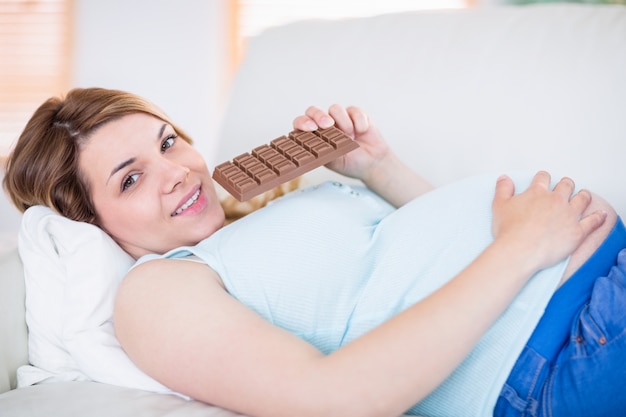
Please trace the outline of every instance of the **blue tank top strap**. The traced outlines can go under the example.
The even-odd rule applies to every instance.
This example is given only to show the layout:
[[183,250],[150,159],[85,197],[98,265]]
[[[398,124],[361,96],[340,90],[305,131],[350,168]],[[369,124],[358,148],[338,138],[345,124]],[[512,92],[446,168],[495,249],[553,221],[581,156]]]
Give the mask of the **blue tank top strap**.
[[595,281],[598,277],[607,276],[611,268],[616,264],[618,253],[626,247],[626,229],[620,217],[605,240],[593,254],[555,293],[548,304],[542,317],[530,338],[527,345],[552,363],[568,337],[572,320],[590,298]]

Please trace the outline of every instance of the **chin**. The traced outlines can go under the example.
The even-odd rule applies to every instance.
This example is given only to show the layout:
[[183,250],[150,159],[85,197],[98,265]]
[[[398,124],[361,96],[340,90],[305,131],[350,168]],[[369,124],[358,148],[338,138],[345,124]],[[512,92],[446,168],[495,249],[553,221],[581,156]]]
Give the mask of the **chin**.
[[184,244],[187,246],[193,246],[197,244],[203,240],[209,237],[218,230],[220,229],[218,228],[212,228],[210,229],[205,231],[195,230],[194,231],[191,235],[187,237],[187,242]]

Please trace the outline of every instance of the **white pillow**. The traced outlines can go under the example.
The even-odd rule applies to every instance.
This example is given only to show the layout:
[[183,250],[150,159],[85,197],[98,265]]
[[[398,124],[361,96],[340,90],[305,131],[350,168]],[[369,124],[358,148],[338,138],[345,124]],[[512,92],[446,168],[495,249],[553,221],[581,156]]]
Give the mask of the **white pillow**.
[[55,213],[47,207],[37,206],[30,208],[24,213],[18,239],[18,249],[24,265],[26,296],[26,319],[29,331],[29,365],[18,368],[18,386],[25,386],[43,382],[90,380],[158,392],[172,392],[136,368],[124,352],[114,335],[113,318],[114,299],[119,284],[128,270],[134,263],[134,259],[125,252],[104,232],[94,225],[70,220]]

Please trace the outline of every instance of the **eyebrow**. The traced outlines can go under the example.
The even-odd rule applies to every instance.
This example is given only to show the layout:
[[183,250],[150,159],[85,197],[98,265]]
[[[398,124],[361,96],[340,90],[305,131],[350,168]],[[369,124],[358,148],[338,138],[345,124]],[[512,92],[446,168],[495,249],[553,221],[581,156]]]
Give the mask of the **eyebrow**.
[[[109,180],[118,172],[136,161],[136,157],[132,157],[127,160],[124,161],[114,167],[111,172],[106,182],[108,184]],[[160,140],[165,130],[168,125],[167,123],[164,123],[160,128],[157,136],[157,140]]]
[[127,160],[114,167],[110,174],[109,178],[108,178],[106,183],[108,184],[108,181],[119,171],[123,169],[127,166],[135,162],[137,158],[131,158]]

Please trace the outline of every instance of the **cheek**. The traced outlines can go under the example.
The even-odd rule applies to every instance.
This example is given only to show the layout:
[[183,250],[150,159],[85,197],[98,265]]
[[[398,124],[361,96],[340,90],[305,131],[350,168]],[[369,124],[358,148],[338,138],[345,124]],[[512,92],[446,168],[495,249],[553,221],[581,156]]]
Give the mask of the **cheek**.
[[107,232],[114,237],[121,237],[135,233],[134,231],[144,226],[151,218],[146,211],[147,205],[139,205],[129,201],[122,204],[119,200],[107,199],[103,199],[95,203],[100,225]]
[[184,159],[184,161],[179,161],[191,168],[192,167],[197,170],[208,170],[204,157],[201,154],[196,148],[186,142],[183,143],[184,148],[178,153],[177,153],[179,158]]
[[196,156],[190,163],[194,170],[208,174],[210,174],[209,171],[208,167],[204,159],[200,154],[196,154]]

